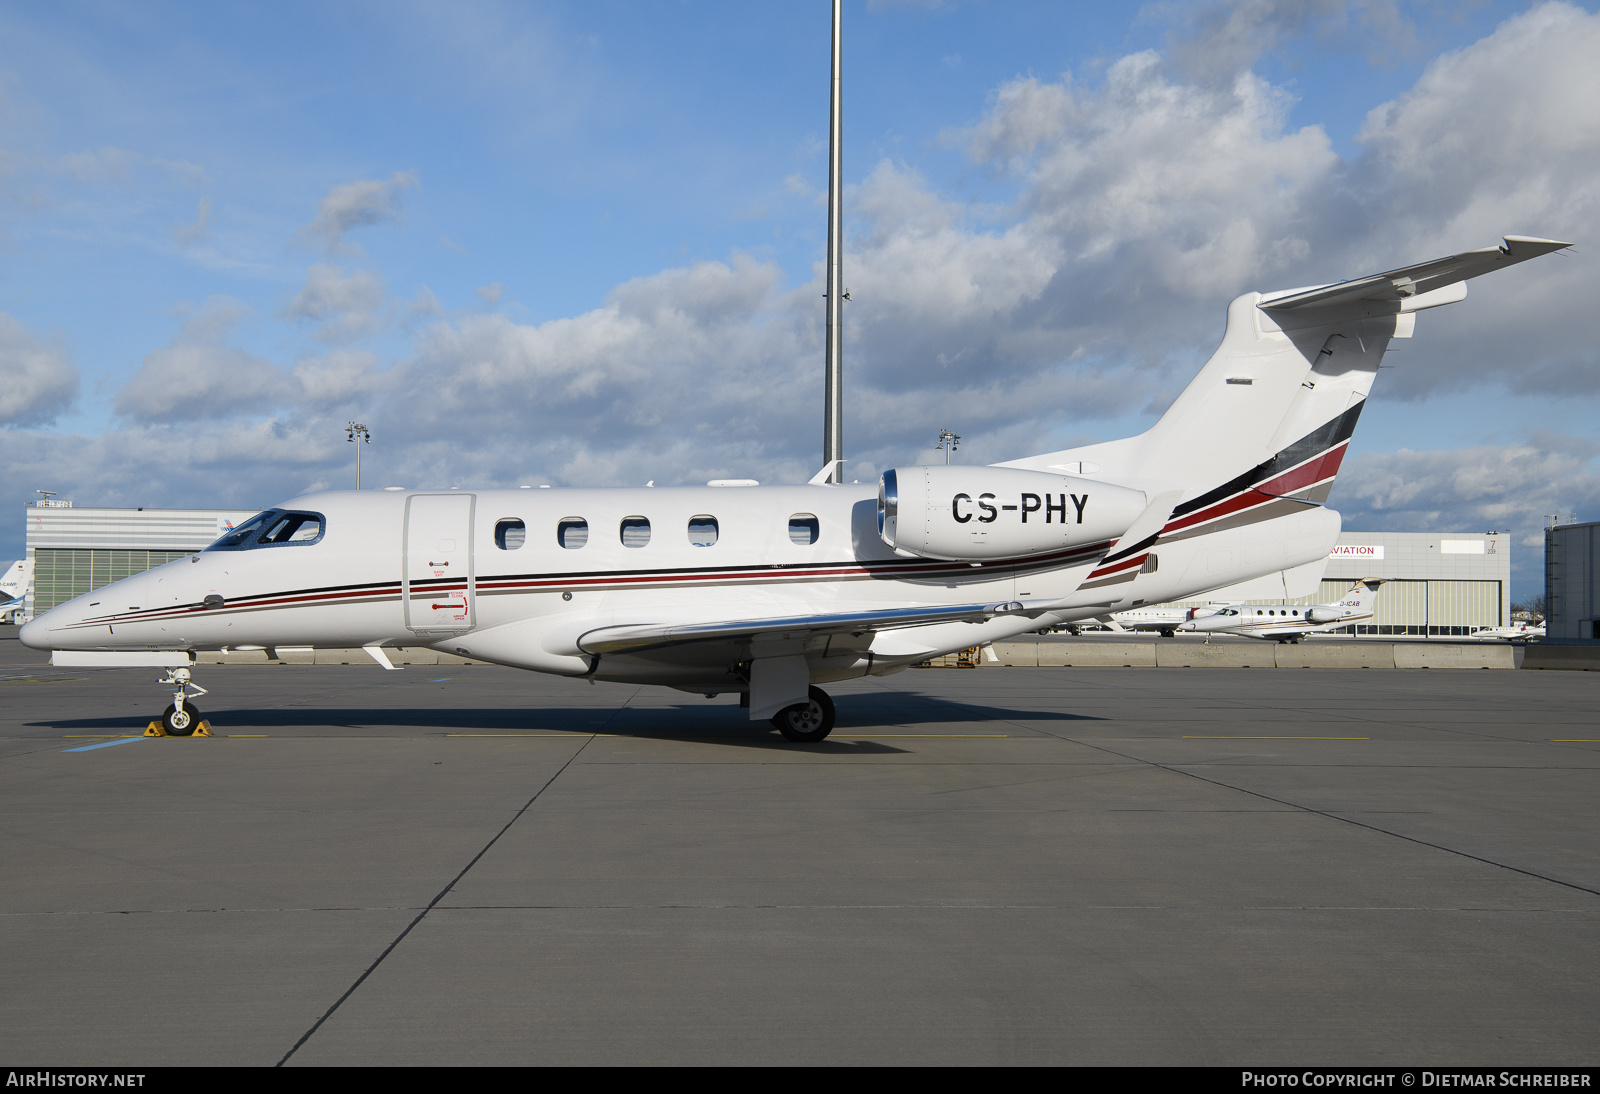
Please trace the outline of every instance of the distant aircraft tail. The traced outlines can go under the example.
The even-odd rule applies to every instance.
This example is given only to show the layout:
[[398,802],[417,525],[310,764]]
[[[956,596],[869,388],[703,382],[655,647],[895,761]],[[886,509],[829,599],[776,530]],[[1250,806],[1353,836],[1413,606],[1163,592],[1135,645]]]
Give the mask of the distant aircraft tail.
[[1339,602],[1339,606],[1347,611],[1369,616],[1374,612],[1376,599],[1379,588],[1385,583],[1383,579],[1366,578],[1356,581]]
[[20,598],[26,595],[31,571],[31,562],[25,559],[12,563],[0,578],[0,593],[11,598]]

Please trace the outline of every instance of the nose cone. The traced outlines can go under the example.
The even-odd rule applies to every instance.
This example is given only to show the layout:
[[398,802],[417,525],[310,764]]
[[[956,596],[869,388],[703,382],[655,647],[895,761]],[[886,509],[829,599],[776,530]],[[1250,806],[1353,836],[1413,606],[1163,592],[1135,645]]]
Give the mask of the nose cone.
[[45,615],[37,617],[22,625],[18,633],[19,640],[26,646],[35,649],[45,650],[51,648],[49,637],[50,624],[49,620],[50,612],[46,612]]

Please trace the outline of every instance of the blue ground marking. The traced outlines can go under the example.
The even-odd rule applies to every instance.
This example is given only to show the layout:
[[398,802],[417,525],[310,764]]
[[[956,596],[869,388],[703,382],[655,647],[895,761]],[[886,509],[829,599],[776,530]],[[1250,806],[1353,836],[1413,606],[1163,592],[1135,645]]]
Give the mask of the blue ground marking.
[[81,752],[135,742],[147,739],[141,736],[125,738],[62,750],[64,752]]
[[439,678],[430,682],[448,682],[453,678]]

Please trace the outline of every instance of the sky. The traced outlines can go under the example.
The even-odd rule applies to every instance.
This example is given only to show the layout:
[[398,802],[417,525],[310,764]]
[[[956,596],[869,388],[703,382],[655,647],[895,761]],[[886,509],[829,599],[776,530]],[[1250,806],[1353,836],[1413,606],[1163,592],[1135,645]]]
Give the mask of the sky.
[[[150,3],[0,4],[0,505],[14,513],[44,488],[83,505],[252,508],[355,482],[347,420],[368,424],[364,486],[664,485],[727,477],[803,482],[820,467],[830,5],[661,0],[556,3]],[[941,427],[963,436],[957,460],[990,463],[1146,429],[1214,351],[1234,295],[1340,280],[1528,235],[1575,241],[1577,248],[1474,281],[1468,301],[1420,314],[1415,338],[1390,351],[1330,501],[1350,531],[1511,531],[1514,598],[1541,593],[1544,516],[1600,520],[1600,271],[1586,246],[1600,237],[1600,31],[1596,3],[1404,3],[1397,0],[1178,0],[1145,4],[854,0],[844,5],[846,478],[872,481],[883,468],[931,460]],[[23,522],[0,520],[0,557],[23,554]]]

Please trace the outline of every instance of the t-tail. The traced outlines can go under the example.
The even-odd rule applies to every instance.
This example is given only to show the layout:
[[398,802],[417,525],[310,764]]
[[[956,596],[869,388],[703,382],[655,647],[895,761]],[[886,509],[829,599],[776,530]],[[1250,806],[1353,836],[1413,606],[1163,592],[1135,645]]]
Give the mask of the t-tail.
[[1355,582],[1340,600],[1337,606],[1345,611],[1348,619],[1352,614],[1365,618],[1373,615],[1378,592],[1383,583],[1383,579],[1365,578]]
[[1153,499],[1170,493],[1176,500],[1158,532],[1126,552],[1112,552],[1084,585],[1085,597],[1124,606],[1188,596],[1277,572],[1282,584],[1250,592],[1250,598],[1277,595],[1290,599],[1312,593],[1340,528],[1339,514],[1321,507],[1332,489],[1369,391],[1392,339],[1412,337],[1417,312],[1465,299],[1468,279],[1570,246],[1553,240],[1508,235],[1500,245],[1326,286],[1241,295],[1230,304],[1224,342],[1154,427],[1135,437],[1008,462],[999,466],[1086,476],[1142,490]]

